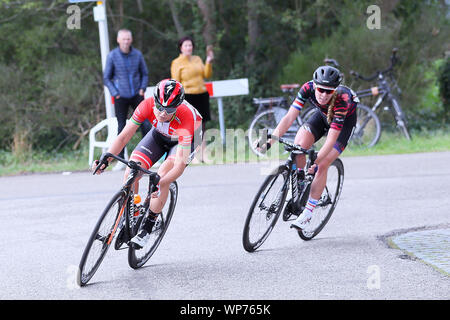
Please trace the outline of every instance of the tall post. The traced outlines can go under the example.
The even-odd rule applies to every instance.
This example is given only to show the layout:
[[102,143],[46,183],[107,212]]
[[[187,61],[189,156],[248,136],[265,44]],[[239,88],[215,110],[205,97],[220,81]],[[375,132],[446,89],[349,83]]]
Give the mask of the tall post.
[[222,143],[225,147],[226,141],[225,126],[224,122],[223,105],[222,97],[218,97],[217,101],[218,103],[219,122],[221,138],[222,138]]
[[[102,70],[104,71],[106,63],[107,56],[110,50],[109,47],[109,39],[107,22],[106,11],[104,1],[97,1],[97,6],[93,8],[94,20],[98,22],[99,32],[100,45],[102,65]],[[104,85],[104,90],[106,113],[107,118],[115,117],[115,114],[110,93],[107,87]]]

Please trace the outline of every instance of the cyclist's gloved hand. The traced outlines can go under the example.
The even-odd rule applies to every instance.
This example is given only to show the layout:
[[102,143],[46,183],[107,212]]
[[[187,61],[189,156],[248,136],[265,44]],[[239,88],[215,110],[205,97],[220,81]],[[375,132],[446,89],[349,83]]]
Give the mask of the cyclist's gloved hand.
[[266,153],[271,147],[271,142],[261,143],[258,139],[255,144],[255,148],[258,152],[262,153]]
[[318,167],[320,167],[316,164],[314,164],[308,169],[308,173],[310,174],[314,174],[318,171]]
[[102,159],[102,158],[99,160],[95,160],[92,164],[91,170],[92,170],[94,174],[100,174],[108,167],[109,163],[106,159]]

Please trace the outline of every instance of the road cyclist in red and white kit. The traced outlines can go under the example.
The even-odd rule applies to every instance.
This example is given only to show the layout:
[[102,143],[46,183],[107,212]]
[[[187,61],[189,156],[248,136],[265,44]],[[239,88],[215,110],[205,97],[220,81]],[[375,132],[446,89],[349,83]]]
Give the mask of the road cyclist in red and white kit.
[[[135,237],[131,238],[131,245],[136,249],[142,248],[147,241],[158,216],[161,212],[168,197],[170,184],[182,175],[186,167],[190,162],[201,144],[202,130],[202,118],[198,111],[184,99],[184,89],[180,82],[172,79],[163,79],[156,85],[153,96],[141,101],[123,130],[115,139],[107,152],[117,155],[130,140],[140,126],[147,118],[153,127],[138,144],[130,156],[130,160],[137,162],[148,171],[164,154],[168,154],[165,160],[160,166],[157,173],[161,177],[157,191],[153,193],[151,198],[148,217],[142,224]],[[138,194],[139,179],[134,186],[134,193]],[[127,178],[130,170],[127,166],[124,176],[124,182]],[[93,171],[98,166],[99,162],[95,160],[92,165]],[[102,166],[98,172],[99,175],[106,167]],[[108,161],[114,160],[111,157]]]
[[[355,93],[348,87],[341,85],[342,75],[338,69],[330,66],[320,66],[313,74],[313,80],[303,84],[299,91],[288,112],[280,121],[277,126],[271,134],[273,138],[267,140],[267,144],[258,147],[259,151],[264,151],[271,147],[277,137],[283,136],[297,118],[307,100],[315,106],[316,111],[304,124],[297,133],[294,143],[305,149],[310,149],[314,143],[327,133],[326,141],[320,149],[316,160],[309,173],[316,172],[311,187],[310,195],[305,208],[298,216],[291,226],[297,229],[305,230],[311,220],[315,208],[321,196],[326,184],[328,167],[344,150],[353,132],[357,119],[356,108],[359,101]],[[296,165],[300,175],[304,177],[303,169],[306,163],[305,154],[297,154],[296,159]]]

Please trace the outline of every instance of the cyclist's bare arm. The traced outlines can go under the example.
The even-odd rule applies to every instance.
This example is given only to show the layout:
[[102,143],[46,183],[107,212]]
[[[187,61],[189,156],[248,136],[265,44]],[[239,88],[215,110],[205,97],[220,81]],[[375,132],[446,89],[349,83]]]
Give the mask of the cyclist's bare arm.
[[[277,126],[272,133],[272,135],[276,137],[280,137],[284,135],[296,119],[298,116],[300,112],[297,108],[290,107],[287,113],[281,120]],[[273,144],[273,139],[268,139],[269,144]]]
[[108,151],[109,152],[117,155],[125,146],[131,139],[139,127],[139,126],[134,123],[131,121],[127,121],[127,123],[123,130],[121,132],[113,142]]
[[[121,132],[116,138],[111,145],[107,152],[117,155],[125,146],[130,140],[135,133],[139,126],[134,123],[130,121],[127,121],[127,123],[123,130]],[[95,160],[92,165],[92,169],[95,170],[95,169],[98,164],[98,160]],[[99,170],[96,174],[100,174],[103,171]],[[113,159],[108,159],[109,162]]]

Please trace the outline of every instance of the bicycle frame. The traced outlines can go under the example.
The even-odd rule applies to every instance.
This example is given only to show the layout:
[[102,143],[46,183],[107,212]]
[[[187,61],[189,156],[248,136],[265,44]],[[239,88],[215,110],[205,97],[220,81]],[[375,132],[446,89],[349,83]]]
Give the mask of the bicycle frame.
[[[253,104],[258,105],[258,108],[255,114],[256,115],[262,112],[262,111],[276,107],[288,109],[290,105],[295,98],[295,92],[300,86],[300,84],[284,84],[279,87],[283,93],[287,94],[287,96],[282,96],[266,98],[253,98]],[[287,100],[291,100],[290,102]]]
[[[309,193],[310,184],[311,184],[314,178],[314,174],[307,173],[304,178],[305,186],[301,193],[298,189],[298,172],[295,159],[296,155],[300,154],[304,154],[307,156],[306,167],[306,171],[313,165],[315,160],[317,156],[317,152],[313,149],[309,149],[309,150],[301,148],[294,144],[281,138],[277,138],[279,142],[284,144],[286,151],[290,152],[289,156],[285,163],[286,168],[288,168],[289,176],[287,182],[290,176],[291,183],[292,197],[293,203],[298,203],[299,198],[302,197],[301,206],[304,206],[303,202],[306,202],[304,195]],[[283,191],[287,187],[288,181],[283,187]]]
[[[143,206],[146,212],[147,211],[150,201],[151,194],[154,190],[159,181],[159,175],[153,172],[144,169],[140,167],[140,163],[132,161],[133,160],[127,161],[121,158],[110,153],[106,153],[102,155],[102,156],[98,166],[94,173],[95,174],[102,164],[110,157],[114,158],[124,163],[131,168],[130,172],[128,176],[122,189],[124,196],[124,201],[119,212],[113,229],[110,235],[107,243],[110,244],[113,239],[115,234],[117,230],[120,225],[121,220],[125,211],[128,213],[130,209],[125,210],[127,206],[130,202],[130,197],[132,193],[132,188],[138,177],[143,174],[149,174],[149,184],[148,193],[144,202]],[[130,214],[125,214],[125,231],[126,239],[130,239],[131,236],[129,232],[130,228]],[[134,215],[134,212],[131,213]]]
[[356,92],[358,98],[380,95],[375,103],[372,108],[372,109],[375,113],[376,111],[382,103],[382,102],[386,100],[388,101],[392,101],[392,96],[390,86],[388,82],[386,80],[382,73],[379,73],[378,78],[378,86],[370,88],[370,89],[361,90]]

